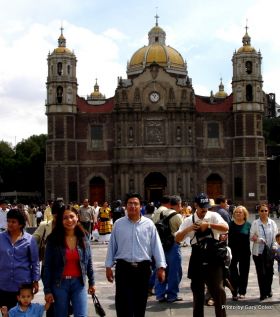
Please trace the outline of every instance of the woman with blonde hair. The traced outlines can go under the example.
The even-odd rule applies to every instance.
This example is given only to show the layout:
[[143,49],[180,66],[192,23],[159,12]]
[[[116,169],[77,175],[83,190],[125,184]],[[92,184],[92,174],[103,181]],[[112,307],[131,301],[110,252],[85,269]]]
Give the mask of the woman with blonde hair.
[[277,225],[273,220],[269,218],[269,209],[267,204],[260,204],[258,208],[259,218],[255,220],[252,225],[250,233],[250,237],[253,242],[252,254],[256,269],[259,287],[260,293],[260,302],[268,297],[272,297],[272,292],[271,288],[273,279],[273,260],[268,260],[263,252],[266,244],[270,248],[275,245],[275,237],[278,231]]
[[232,294],[233,296],[232,300],[244,299],[247,290],[248,280],[250,265],[250,258],[251,254],[250,247],[250,232],[251,224],[248,220],[249,214],[247,209],[244,206],[240,205],[233,210],[232,220],[229,224],[228,244],[231,249],[232,253],[232,258],[231,263],[229,268],[230,272],[230,281],[233,288]]

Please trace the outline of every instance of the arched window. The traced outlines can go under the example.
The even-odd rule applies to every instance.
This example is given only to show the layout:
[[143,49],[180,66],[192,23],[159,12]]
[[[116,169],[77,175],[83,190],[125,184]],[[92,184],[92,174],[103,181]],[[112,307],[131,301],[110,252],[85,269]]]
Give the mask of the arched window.
[[57,73],[60,77],[61,76],[63,72],[62,69],[62,64],[63,63],[59,62],[57,64]]
[[251,74],[252,72],[252,62],[250,61],[246,61],[245,66],[246,72],[247,74]]
[[62,103],[63,93],[63,88],[62,86],[58,86],[57,89],[57,103],[61,104]]
[[69,65],[67,65],[67,74],[70,75],[71,70],[71,66]]
[[246,85],[246,101],[253,101],[253,90],[251,85],[249,84],[250,85]]

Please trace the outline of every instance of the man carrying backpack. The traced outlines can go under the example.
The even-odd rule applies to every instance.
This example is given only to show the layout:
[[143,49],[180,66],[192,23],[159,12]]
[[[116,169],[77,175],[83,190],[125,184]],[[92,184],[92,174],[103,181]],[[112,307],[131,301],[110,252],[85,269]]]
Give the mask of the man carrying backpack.
[[[153,218],[156,228],[160,222],[166,221],[169,226],[165,236],[170,241],[166,241],[163,236],[161,239],[163,246],[167,265],[166,270],[166,279],[162,284],[156,279],[155,285],[155,289],[156,299],[160,302],[167,302],[172,303],[176,301],[181,301],[182,297],[178,297],[179,290],[179,286],[182,276],[181,253],[180,243],[175,242],[174,237],[175,232],[179,229],[180,226],[183,221],[181,216],[179,213],[181,209],[181,198],[178,196],[166,196],[168,195],[162,197],[161,201],[161,205],[156,211]],[[161,231],[163,226],[160,223]],[[160,237],[162,235],[159,233]],[[158,227],[158,231],[160,230]]]

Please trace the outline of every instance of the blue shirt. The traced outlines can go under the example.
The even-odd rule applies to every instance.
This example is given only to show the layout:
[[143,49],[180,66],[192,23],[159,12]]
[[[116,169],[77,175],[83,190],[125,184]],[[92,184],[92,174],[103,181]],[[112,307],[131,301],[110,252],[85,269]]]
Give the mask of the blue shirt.
[[166,267],[165,257],[161,242],[155,226],[152,220],[142,216],[137,222],[133,222],[126,216],[117,220],[114,225],[109,242],[105,264],[106,267],[112,267],[117,260],[120,259],[130,262],[140,262],[146,260],[151,261],[152,256],[154,256],[157,267]]
[[22,237],[12,244],[11,238],[8,231],[0,232],[0,290],[11,292],[17,292],[20,285],[28,283],[32,283],[35,281],[39,281],[40,277],[40,269],[38,253],[38,247],[36,242],[32,235],[26,232],[23,233]]
[[9,310],[9,317],[42,317],[45,310],[45,306],[41,304],[35,303],[31,303],[26,311],[22,311],[19,305],[19,304]]

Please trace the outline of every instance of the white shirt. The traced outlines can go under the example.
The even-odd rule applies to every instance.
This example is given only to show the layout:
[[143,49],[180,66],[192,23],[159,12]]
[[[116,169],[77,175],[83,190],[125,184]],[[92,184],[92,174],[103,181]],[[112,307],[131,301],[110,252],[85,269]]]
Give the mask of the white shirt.
[[4,211],[1,207],[0,210],[0,229],[6,229],[7,227],[7,214],[9,210],[7,209]]
[[[193,220],[193,215],[190,216],[184,219],[184,221],[181,225],[178,231],[181,231],[186,228],[192,226],[194,220],[194,223],[198,222],[198,223],[203,221],[204,222],[215,224],[227,224],[224,220],[217,212],[207,211],[203,219],[198,218],[196,211],[194,214],[194,218]],[[184,237],[190,237],[191,241],[191,244],[195,244],[197,242],[195,237],[195,231],[191,231]],[[215,239],[219,241],[219,237],[222,232],[214,229],[212,229],[213,234]]]
[[95,206],[97,207],[93,206],[92,207],[94,214],[94,222],[96,223],[98,218],[100,207],[101,206]]

